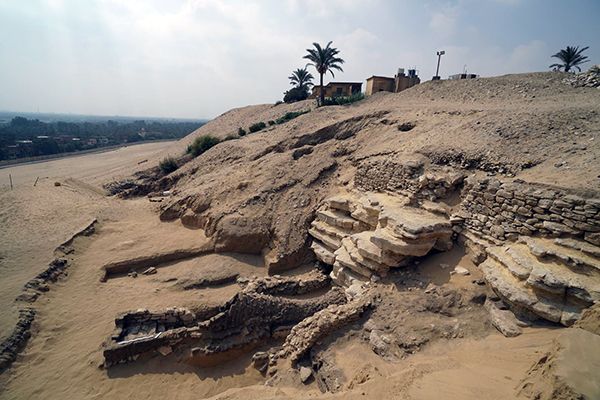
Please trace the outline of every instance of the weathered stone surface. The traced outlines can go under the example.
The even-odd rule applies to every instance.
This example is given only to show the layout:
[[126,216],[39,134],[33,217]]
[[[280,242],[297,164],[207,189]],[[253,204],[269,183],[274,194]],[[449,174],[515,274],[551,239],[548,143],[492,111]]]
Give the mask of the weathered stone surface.
[[345,282],[350,284],[357,279],[352,274],[360,275],[367,280],[375,274],[375,280],[387,274],[388,269],[404,265],[413,257],[424,256],[433,249],[444,251],[451,249],[453,231],[446,214],[440,215],[407,205],[407,200],[381,193],[375,194],[355,194],[335,196],[325,202],[325,206],[318,211],[309,231],[314,240],[312,247],[318,260],[335,266],[331,278],[337,283]]
[[486,299],[484,306],[488,312],[492,325],[506,337],[514,337],[520,335],[522,332],[521,328],[518,326],[518,322],[515,316],[510,311],[501,309],[488,299]]

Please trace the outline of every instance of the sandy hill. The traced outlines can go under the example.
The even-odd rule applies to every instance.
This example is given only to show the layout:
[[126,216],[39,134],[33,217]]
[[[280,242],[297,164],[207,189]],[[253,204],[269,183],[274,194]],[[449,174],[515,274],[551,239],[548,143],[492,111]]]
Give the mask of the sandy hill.
[[[271,262],[278,263],[283,257],[297,256],[305,244],[307,228],[319,203],[351,182],[355,171],[372,160],[382,159],[399,160],[417,158],[435,166],[450,166],[463,170],[493,174],[509,179],[515,178],[596,193],[600,186],[599,141],[596,137],[600,126],[600,99],[597,88],[574,88],[563,82],[563,75],[554,73],[535,73],[462,81],[427,82],[398,94],[382,93],[352,105],[316,109],[284,124],[271,127],[240,139],[221,143],[146,190],[171,188],[176,196],[165,208],[163,217],[169,219],[185,215],[189,221],[195,215],[223,249],[265,252],[272,248]],[[254,123],[276,119],[290,111],[311,109],[309,101],[290,105],[258,105],[229,111],[197,130],[169,150],[170,154],[181,153],[194,137],[207,134],[224,137]]]
[[[2,398],[85,398],[114,396],[127,399],[164,397],[232,399],[253,398],[366,398],[449,399],[598,399],[600,277],[600,98],[598,88],[572,86],[560,73],[533,73],[463,81],[427,82],[400,93],[379,93],[352,105],[315,108],[313,102],[249,106],[227,112],[166,149],[135,160],[131,178],[104,186],[127,201],[109,197],[91,228],[54,250],[57,260],[24,287],[17,300],[19,319],[7,347],[3,341],[0,369],[10,368]],[[189,143],[208,134],[223,140],[199,156],[184,155]],[[178,157],[179,168],[167,175],[157,165],[167,155]],[[239,138],[235,133],[263,121],[267,127]],[[47,185],[46,192],[73,189],[66,180],[62,186]],[[292,112],[304,113],[279,124],[269,124]],[[79,183],[75,189],[87,193],[87,184]],[[69,219],[62,212],[54,219]]]

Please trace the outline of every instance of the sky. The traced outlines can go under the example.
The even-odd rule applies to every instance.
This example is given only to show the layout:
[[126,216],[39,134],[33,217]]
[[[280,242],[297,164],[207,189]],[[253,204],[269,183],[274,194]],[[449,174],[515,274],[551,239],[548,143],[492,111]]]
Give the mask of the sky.
[[445,50],[440,69],[441,77],[465,71],[485,76],[546,70],[554,61],[550,56],[568,45],[591,46],[585,54],[591,59],[583,68],[600,63],[600,0],[389,0],[230,0],[0,0],[0,110],[13,111],[184,118],[212,118],[234,107],[279,101],[290,86],[287,78],[294,69],[304,67],[307,61],[302,58],[314,41],[324,45],[331,40],[345,61],[343,73],[336,73],[334,81],[364,81],[371,75],[393,76],[399,67],[416,68],[422,80],[429,80],[435,73],[437,50]]

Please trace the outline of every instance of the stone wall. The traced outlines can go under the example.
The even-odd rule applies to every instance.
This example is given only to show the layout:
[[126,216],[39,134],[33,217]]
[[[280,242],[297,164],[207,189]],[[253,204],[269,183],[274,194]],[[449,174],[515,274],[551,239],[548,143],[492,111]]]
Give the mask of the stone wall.
[[593,244],[600,245],[600,194],[595,198],[586,198],[570,193],[566,190],[539,184],[529,183],[518,180],[503,182],[495,178],[479,178],[472,176],[465,180],[465,185],[463,189],[461,209],[452,219],[455,223],[464,222],[465,227],[482,235],[500,240],[514,240],[520,235],[530,236],[535,235],[554,237],[563,236],[580,237]]
[[465,177],[464,173],[446,167],[438,169],[430,168],[426,173],[423,160],[408,160],[398,161],[387,159],[363,161],[358,167],[354,180],[354,184],[358,189],[366,191],[384,192],[386,191],[399,193],[407,196],[412,199],[425,199],[433,201],[446,198],[460,187]]

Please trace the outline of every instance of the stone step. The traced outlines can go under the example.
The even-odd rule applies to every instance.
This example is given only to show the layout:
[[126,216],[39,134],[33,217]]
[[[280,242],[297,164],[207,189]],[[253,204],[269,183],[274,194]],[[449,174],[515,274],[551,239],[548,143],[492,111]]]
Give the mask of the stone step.
[[480,264],[480,268],[483,274],[484,278],[497,294],[516,312],[520,313],[527,312],[532,313],[541,318],[568,326],[572,325],[580,316],[581,311],[583,307],[561,303],[548,298],[542,297],[532,289],[525,286],[505,268],[496,261],[490,257]]
[[487,247],[486,251],[489,256],[509,270],[514,276],[520,280],[526,280],[529,276],[534,266],[534,263],[537,264],[537,259],[529,251],[527,247],[525,247],[525,252],[521,251],[522,247],[516,248],[513,246],[505,245],[507,246],[499,246]]
[[360,255],[377,263],[385,265],[389,267],[397,267],[405,265],[409,259],[407,256],[399,255],[384,250],[376,245],[371,239],[373,235],[374,231],[366,231],[355,234],[350,237],[354,243]]
[[336,210],[317,210],[316,214],[317,216],[317,220],[322,221],[330,225],[345,229],[355,231],[361,231],[361,223],[342,211]]
[[600,259],[600,247],[587,242],[575,239],[569,238],[556,238],[553,243],[576,250],[578,250],[590,256],[595,258]]
[[382,229],[380,228],[375,231],[373,231],[370,240],[377,246],[384,250],[403,256],[418,256],[418,257],[426,255],[433,247],[436,241],[436,238],[425,239],[418,241],[411,241],[399,238],[388,229]]
[[320,242],[313,240],[311,247],[317,259],[322,262],[329,265],[334,265],[335,259],[334,250],[330,249],[324,245]]
[[359,253],[358,249],[355,244],[351,238],[347,238],[342,241],[342,245],[352,260],[356,263],[376,273],[380,276],[385,276],[389,270],[389,266],[382,264],[364,257]]
[[350,230],[345,229],[325,223],[324,221],[315,220],[311,222],[311,227],[329,236],[337,239],[341,241],[342,239],[351,235],[355,233]]
[[353,201],[350,196],[344,195],[337,195],[339,196],[334,196],[327,199],[326,203],[329,208],[332,209],[343,211],[347,213],[351,213],[351,205]]
[[532,253],[537,257],[541,259],[553,259],[571,267],[577,268],[581,269],[583,273],[588,273],[597,276],[600,274],[600,260],[581,251],[558,244],[550,239],[521,236],[518,241],[527,245]]
[[341,245],[341,240],[335,237],[329,235],[318,230],[314,228],[309,228],[308,233],[315,239],[316,239],[326,246],[331,249],[338,249]]
[[577,273],[564,265],[551,260],[543,262],[531,253],[525,244],[514,243],[500,247],[492,247],[487,249],[489,256],[502,265],[514,276],[536,291],[542,291],[545,295],[559,299],[564,299],[568,302],[577,303],[587,306],[600,299],[600,278]]
[[351,270],[343,266],[336,262],[333,267],[332,271],[330,274],[332,281],[338,285],[344,287],[349,287],[356,283],[368,283],[369,279],[365,278],[365,277],[355,273]]
[[421,209],[406,206],[395,208],[384,207],[380,214],[379,221],[380,227],[386,227],[392,231],[396,236],[412,240],[440,238],[441,237],[450,237],[452,234],[451,225],[448,219]]
[[373,271],[359,264],[352,259],[344,246],[342,246],[334,253],[336,258],[334,263],[350,269],[356,273],[364,277],[369,278],[373,275]]

